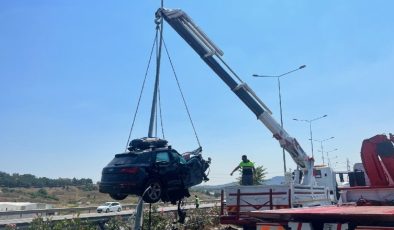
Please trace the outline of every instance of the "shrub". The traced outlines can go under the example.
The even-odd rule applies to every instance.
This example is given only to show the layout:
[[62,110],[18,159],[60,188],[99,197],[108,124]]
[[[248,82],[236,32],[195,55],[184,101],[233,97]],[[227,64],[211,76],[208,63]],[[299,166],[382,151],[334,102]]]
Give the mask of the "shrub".
[[58,221],[54,221],[51,219],[44,220],[42,217],[38,217],[34,219],[33,220],[29,227],[29,229],[34,230],[61,230],[68,229],[89,230],[95,230],[97,229],[95,225],[87,220],[81,220],[78,215],[76,218],[71,219],[67,219]]
[[[202,230],[211,229],[214,227],[219,226],[219,208],[217,207],[206,209],[198,209],[188,210],[185,224],[177,223],[177,218],[176,211],[170,212],[161,212],[157,205],[153,205],[151,215],[151,230],[164,230],[168,229],[187,230]],[[41,216],[34,219],[29,227],[32,230],[61,230],[65,229],[80,230],[96,230],[98,223],[89,222],[88,220],[81,220],[78,214],[75,218],[68,220],[53,221],[52,219],[43,219]],[[130,219],[125,220],[120,215],[112,218],[107,222],[105,224],[105,229],[112,230],[121,230],[132,229],[134,226]],[[149,211],[145,211],[143,217],[143,229],[149,229]],[[12,230],[16,229],[16,225],[15,228],[10,227],[6,230]]]
[[59,200],[56,196],[48,194],[48,193],[45,189],[41,188],[39,190],[33,193],[29,193],[32,198],[42,198],[46,199]]

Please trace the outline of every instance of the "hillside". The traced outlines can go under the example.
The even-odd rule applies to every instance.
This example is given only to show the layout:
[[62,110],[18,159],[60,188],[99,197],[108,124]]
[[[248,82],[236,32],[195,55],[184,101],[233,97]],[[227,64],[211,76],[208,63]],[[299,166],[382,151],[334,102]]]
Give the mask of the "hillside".
[[[196,186],[192,188],[193,191],[206,192],[220,193],[221,190],[226,187],[230,186],[239,185],[239,183],[237,182],[232,182],[230,183],[218,185],[202,185]],[[285,183],[285,178],[282,176],[276,176],[269,179],[264,180],[264,183],[262,184],[269,185],[280,185]]]
[[[26,202],[51,204],[55,207],[72,207],[95,206],[110,201],[115,201],[107,194],[99,193],[97,185],[92,183],[90,179],[71,179],[61,178],[57,179],[39,178],[29,174],[25,174],[21,175],[17,174],[7,174],[0,171],[0,202]],[[190,189],[190,192],[192,196],[189,200],[196,194],[203,200],[216,198],[220,196],[220,192],[224,187],[239,184],[236,182],[220,185],[206,185],[196,186]],[[264,183],[269,185],[282,183],[284,178],[282,177],[275,177],[264,181]],[[138,199],[137,196],[130,195],[124,200],[120,202],[124,204],[136,203]],[[52,186],[39,186],[37,185],[49,184]],[[74,183],[79,184],[78,186],[66,184]],[[62,186],[55,186],[58,184],[62,184]],[[11,186],[4,186],[5,183]]]
[[[107,194],[100,193],[95,185],[94,189],[90,191],[87,191],[82,188],[75,186],[48,188],[49,187],[41,188],[12,188],[0,187],[0,202],[24,202],[41,203],[52,204],[55,208],[68,207],[73,207],[96,206],[105,202],[111,201],[115,201]],[[194,195],[197,194],[201,200],[214,199],[214,197],[197,191],[192,190],[189,200],[193,200]],[[121,201],[122,204],[126,204],[137,203],[138,199],[137,196],[129,195],[125,200]]]
[[[51,204],[55,207],[89,206],[93,205],[97,205],[108,201],[112,201],[108,194],[99,193],[99,192],[96,186],[90,191],[85,190],[83,187],[71,186],[67,186],[65,187],[58,187],[50,188],[46,187],[42,188],[12,188],[0,187],[0,202],[23,202],[44,203]],[[135,203],[137,200],[137,196],[129,196],[121,203]]]

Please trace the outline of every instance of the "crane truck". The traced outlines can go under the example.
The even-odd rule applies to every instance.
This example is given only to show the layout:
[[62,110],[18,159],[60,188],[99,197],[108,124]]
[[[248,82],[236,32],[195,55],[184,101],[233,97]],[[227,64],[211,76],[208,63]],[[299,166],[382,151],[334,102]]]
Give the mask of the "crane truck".
[[[185,12],[179,9],[172,9],[160,8],[156,13],[156,17],[162,17],[191,47],[230,89],[254,114],[273,135],[274,138],[279,142],[280,146],[286,150],[297,165],[298,169],[294,171],[292,180],[288,183],[284,185],[280,185],[232,186],[226,187],[222,193],[221,223],[241,225],[245,228],[255,228],[256,224],[256,218],[249,215],[251,211],[271,209],[318,206],[327,205],[337,202],[335,174],[331,168],[325,166],[319,167],[314,167],[314,159],[306,154],[296,139],[289,135],[283,127],[273,118],[270,110],[256,94],[222,59],[223,53],[193,21]],[[226,210],[222,207],[226,199]]]
[[362,165],[356,163],[353,172],[349,172],[350,183],[350,187],[345,187],[340,189],[340,199],[337,205],[328,206],[277,210],[253,211],[249,213],[249,217],[254,217],[260,223],[256,223],[257,229],[299,229],[308,230],[321,229],[356,230],[377,229],[394,230],[394,137],[391,133],[388,138],[385,134],[381,134],[362,141],[361,154]]
[[[350,230],[373,229],[394,229],[394,135],[377,135],[363,141],[361,150],[362,166],[350,173],[355,179],[351,187],[341,189],[339,202],[335,193],[337,189],[335,172],[330,168],[325,166],[314,166],[314,159],[307,155],[295,138],[291,137],[273,118],[270,110],[253,91],[222,59],[223,53],[192,20],[186,13],[179,9],[168,9],[160,8],[156,13],[156,17],[162,17],[192,48],[202,59],[271,132],[273,136],[290,155],[299,168],[293,173],[293,179],[284,185],[229,186],[222,190],[220,223],[241,225],[246,229],[292,229],[303,230],[326,229]],[[362,176],[357,180],[357,175]]]

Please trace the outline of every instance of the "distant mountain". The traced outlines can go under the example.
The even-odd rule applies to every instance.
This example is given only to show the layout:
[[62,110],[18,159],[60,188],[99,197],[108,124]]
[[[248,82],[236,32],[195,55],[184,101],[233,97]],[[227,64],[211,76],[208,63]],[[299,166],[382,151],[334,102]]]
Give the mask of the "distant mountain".
[[[239,185],[239,183],[237,182],[232,182],[230,183],[218,185],[202,185],[193,187],[192,190],[199,191],[207,191],[218,192],[225,187],[237,185]],[[280,185],[285,183],[285,179],[284,176],[277,176],[273,177],[264,181],[264,185]]]
[[285,177],[283,176],[276,176],[274,177],[273,177],[265,181],[264,184],[269,185],[278,185],[285,184]]
[[237,182],[232,182],[230,183],[218,185],[202,185],[194,187],[193,186],[193,190],[200,190],[215,191],[219,191],[225,187],[237,185],[239,185],[239,183]]

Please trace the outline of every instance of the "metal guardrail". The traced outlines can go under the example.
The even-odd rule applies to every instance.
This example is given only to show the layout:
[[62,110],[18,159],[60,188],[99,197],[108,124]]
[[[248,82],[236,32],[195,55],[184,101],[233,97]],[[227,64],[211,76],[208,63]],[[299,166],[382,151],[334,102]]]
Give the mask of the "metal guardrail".
[[[89,220],[89,222],[95,223],[101,226],[115,216],[120,217],[125,220],[131,220],[128,218],[133,218],[135,214],[133,209],[131,208],[136,206],[135,204],[123,205],[131,209],[124,211],[120,212],[102,213],[91,213],[89,214],[85,213],[80,216],[76,217],[82,220]],[[65,210],[69,211],[82,210],[91,210],[92,207],[86,207],[84,208],[75,208],[57,209],[37,210],[15,211],[8,211],[13,214],[22,212],[25,214],[35,214],[34,211],[40,211],[40,213],[45,213],[51,221],[59,221],[67,219],[77,218],[73,215],[60,215],[52,216],[48,215],[45,211],[54,210],[58,210],[62,211]],[[0,220],[0,230],[6,229],[6,225],[7,226],[11,224],[15,226],[21,230],[29,229],[30,224],[34,218],[30,217],[28,218],[24,218],[13,219],[5,220]],[[215,207],[221,200],[204,200],[200,202],[200,209],[203,209]],[[178,207],[167,205],[161,202],[161,209],[156,212],[176,212]],[[194,202],[185,202],[190,204],[184,207],[185,210],[190,209],[194,209]],[[147,207],[145,205],[145,210]],[[46,219],[44,216],[44,220]],[[0,212],[1,213],[5,212]]]
[[[88,207],[83,207],[65,208],[61,208],[41,209],[24,210],[12,211],[6,211],[0,212],[0,219],[4,216],[11,216],[11,215],[15,216],[19,216],[19,218],[23,218],[23,215],[35,214],[37,215],[44,216],[59,215],[63,214],[82,213],[86,213],[96,212],[97,206],[90,206]],[[136,206],[136,204],[131,204],[127,205],[122,205],[122,209],[134,209]]]
[[[4,211],[0,212],[0,219],[6,219],[3,217],[10,216],[16,217],[18,218],[22,218],[27,215],[31,215],[34,214],[37,216],[49,216],[66,214],[85,213],[95,213],[97,208],[97,206],[90,206],[89,207],[85,207],[63,208],[41,209],[28,210],[8,211]],[[138,205],[136,204],[125,204],[127,205],[122,205],[122,209],[124,210],[133,209]],[[201,200],[200,202],[201,204],[206,203],[219,203],[221,199],[213,199],[211,200]],[[162,206],[168,206],[168,204],[164,203],[158,203]],[[194,202],[184,202],[187,204],[194,204]]]

